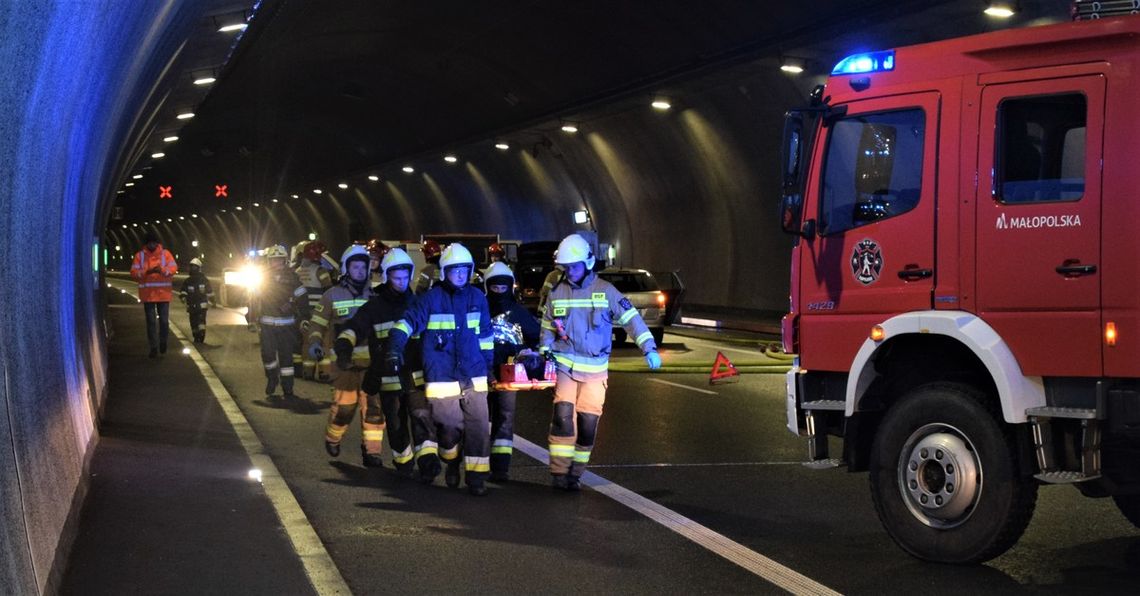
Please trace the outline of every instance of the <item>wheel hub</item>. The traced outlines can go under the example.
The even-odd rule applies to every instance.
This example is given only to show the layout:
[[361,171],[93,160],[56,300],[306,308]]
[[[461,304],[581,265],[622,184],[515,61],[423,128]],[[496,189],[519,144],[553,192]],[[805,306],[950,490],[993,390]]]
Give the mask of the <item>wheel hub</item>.
[[900,490],[911,513],[926,525],[938,528],[949,528],[959,525],[968,519],[981,492],[982,485],[981,468],[975,450],[963,433],[948,425],[932,424],[918,429],[909,437],[902,450],[899,466]]

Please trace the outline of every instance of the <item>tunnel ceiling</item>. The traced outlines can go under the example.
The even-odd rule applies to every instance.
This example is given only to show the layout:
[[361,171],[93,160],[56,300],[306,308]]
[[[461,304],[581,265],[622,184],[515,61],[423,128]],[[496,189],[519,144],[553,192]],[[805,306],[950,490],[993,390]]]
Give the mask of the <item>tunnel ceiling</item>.
[[[387,175],[405,159],[440,155],[449,149],[543,121],[554,121],[621,97],[650,96],[674,81],[759,58],[795,55],[825,61],[857,44],[876,47],[870,32],[894,23],[900,39],[928,39],[962,34],[962,18],[979,21],[980,2],[889,2],[878,0],[816,0],[807,11],[803,3],[730,0],[639,2],[588,1],[408,2],[365,0],[326,2],[265,0],[208,95],[194,106],[195,97],[173,97],[167,104],[197,114],[185,124],[172,119],[156,121],[150,141],[124,179],[146,167],[148,184],[140,184],[119,197],[128,221],[204,209],[217,204],[213,185],[225,184],[230,200],[261,200],[368,174]],[[174,186],[174,200],[158,201],[159,184]],[[181,140],[164,147],[162,137],[177,133]],[[149,154],[160,149],[166,156],[152,161]],[[906,38],[907,27],[919,32]]]

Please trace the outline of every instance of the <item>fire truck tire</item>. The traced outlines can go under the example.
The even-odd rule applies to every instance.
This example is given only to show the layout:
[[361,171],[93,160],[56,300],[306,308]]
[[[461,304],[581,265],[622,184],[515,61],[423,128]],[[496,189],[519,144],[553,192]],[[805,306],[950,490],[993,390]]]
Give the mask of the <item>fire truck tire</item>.
[[1013,433],[1001,424],[998,406],[982,392],[969,385],[953,383],[933,383],[912,390],[892,405],[879,427],[872,450],[869,471],[870,489],[878,517],[893,540],[903,549],[917,558],[941,563],[962,564],[979,563],[998,556],[1015,544],[1029,523],[1036,503],[1037,486],[1032,478],[1019,472],[1016,443]]
[[1140,528],[1140,494],[1134,494],[1130,495],[1118,495],[1113,497],[1116,504],[1121,513],[1138,528]]

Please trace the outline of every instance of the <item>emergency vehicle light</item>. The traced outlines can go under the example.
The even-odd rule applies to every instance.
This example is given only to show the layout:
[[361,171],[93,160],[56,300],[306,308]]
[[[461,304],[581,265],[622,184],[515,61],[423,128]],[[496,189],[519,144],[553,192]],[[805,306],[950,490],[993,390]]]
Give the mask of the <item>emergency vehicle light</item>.
[[856,74],[890,71],[894,69],[895,61],[895,54],[893,50],[855,54],[846,57],[836,64],[831,73],[833,75]]
[[1116,345],[1117,335],[1116,327],[1114,322],[1110,321],[1106,323],[1104,336],[1106,345],[1111,347]]
[[883,340],[885,337],[885,331],[881,325],[874,325],[871,330],[869,336],[871,340],[877,342]]

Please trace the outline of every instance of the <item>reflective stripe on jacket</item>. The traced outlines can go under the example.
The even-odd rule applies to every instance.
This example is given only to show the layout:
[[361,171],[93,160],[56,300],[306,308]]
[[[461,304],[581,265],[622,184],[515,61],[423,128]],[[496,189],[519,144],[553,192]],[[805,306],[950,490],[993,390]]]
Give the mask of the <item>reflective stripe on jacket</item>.
[[395,377],[383,375],[384,356],[387,351],[391,331],[407,310],[417,299],[410,289],[400,294],[385,285],[373,287],[373,296],[345,325],[338,338],[357,340],[366,336],[371,358],[371,365],[365,374],[361,387],[366,393],[373,394],[383,391],[411,390],[424,384],[422,365],[422,351],[419,335],[410,339],[405,350],[404,366]]
[[180,297],[187,307],[188,311],[203,311],[208,309],[209,305],[209,301],[214,299],[214,295],[211,283],[205,275],[199,271],[191,274],[183,283],[180,290]]
[[[148,251],[145,247],[136,254],[130,273],[131,277],[138,282],[140,302],[171,302],[173,295],[172,278],[178,270],[177,264],[172,254],[160,244],[152,251]],[[146,273],[155,266],[161,269],[161,273]]]
[[[321,344],[326,328],[331,329],[334,335],[342,332],[345,328],[346,324],[373,295],[373,291],[366,282],[358,294],[346,277],[341,282],[324,292],[310,317],[309,333],[305,341],[307,353],[312,346]],[[363,368],[367,367],[369,363],[368,341],[366,336],[357,337],[354,333],[349,339],[355,347],[352,357],[354,365]]]
[[613,285],[591,272],[582,281],[582,285],[576,285],[564,278],[553,287],[543,313],[540,351],[552,351],[559,369],[579,382],[608,377],[608,362],[612,347],[612,330],[614,323],[621,325],[644,353],[656,350],[656,345],[651,334],[637,310]]

